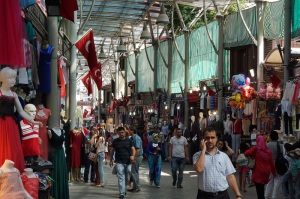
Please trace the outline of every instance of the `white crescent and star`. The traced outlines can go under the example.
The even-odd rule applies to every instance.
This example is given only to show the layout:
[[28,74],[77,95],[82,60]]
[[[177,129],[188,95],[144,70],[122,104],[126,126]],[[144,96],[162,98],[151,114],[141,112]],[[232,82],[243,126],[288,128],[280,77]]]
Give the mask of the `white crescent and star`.
[[86,50],[89,54],[89,44],[92,42],[90,40],[86,42],[85,47]]
[[[101,79],[101,73],[100,69],[96,69],[94,73],[95,73],[95,77],[97,77],[99,79]],[[100,74],[98,77],[98,71]]]
[[90,80],[89,76],[86,80],[86,84],[89,85],[89,80]]

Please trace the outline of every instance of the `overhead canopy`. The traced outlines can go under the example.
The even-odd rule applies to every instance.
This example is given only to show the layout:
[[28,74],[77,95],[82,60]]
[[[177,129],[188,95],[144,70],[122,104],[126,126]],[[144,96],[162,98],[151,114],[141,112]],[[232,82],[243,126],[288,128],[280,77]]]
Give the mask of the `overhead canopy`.
[[[280,56],[280,52],[279,52],[278,48],[273,48],[275,49],[272,49],[266,57],[264,61],[263,62],[264,65],[279,66],[283,65],[282,60]],[[282,51],[282,55],[284,58],[284,55]]]

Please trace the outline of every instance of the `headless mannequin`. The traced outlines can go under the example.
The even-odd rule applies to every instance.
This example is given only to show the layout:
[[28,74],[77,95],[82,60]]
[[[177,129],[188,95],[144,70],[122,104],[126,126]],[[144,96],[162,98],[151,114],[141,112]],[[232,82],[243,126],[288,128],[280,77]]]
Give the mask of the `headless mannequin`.
[[26,177],[30,178],[37,178],[36,174],[33,173],[33,169],[29,168],[27,168],[23,170],[25,171],[21,174],[28,176]]
[[199,127],[201,128],[199,128],[203,133],[204,130],[207,126],[207,122],[206,118],[203,113],[204,112],[200,112],[199,115],[199,121],[198,119],[199,123]]
[[165,136],[169,135],[168,134],[168,126],[166,121],[163,121],[162,131]]
[[224,134],[228,133],[226,134],[231,135],[233,132],[233,122],[231,121],[230,114],[227,114],[227,117],[225,121],[224,122]]
[[207,126],[209,126],[214,122],[215,118],[215,116],[214,116],[212,111],[210,109],[208,113],[209,113],[209,116],[207,120]]
[[[21,121],[22,135],[22,146],[25,159],[25,163],[28,165],[32,165],[37,159],[40,154],[40,147],[39,145],[43,143],[39,137],[39,126],[37,125],[30,125],[28,121],[24,120]],[[24,108],[24,110],[27,114],[33,118],[35,118],[36,114],[36,107],[32,104],[27,104]]]
[[[22,181],[20,176],[20,172],[14,166],[14,162],[10,160],[5,160],[4,164],[1,166],[0,171],[0,179],[4,177],[7,172],[7,174],[11,173],[15,173],[18,175],[14,175],[19,179],[15,179],[15,182],[18,183],[13,186],[13,187],[15,190],[4,189],[6,190],[0,190],[0,198],[7,198],[10,196],[9,194],[20,192],[20,196],[21,195],[25,195],[23,196],[27,199],[32,199],[32,198],[26,190],[24,189]],[[3,182],[1,181],[0,181],[1,184]],[[19,194],[17,195],[18,197],[19,195]],[[12,192],[9,192],[10,191]]]
[[30,168],[26,168],[22,174],[21,178],[24,185],[25,190],[35,199],[39,198],[38,197],[38,195],[39,179],[37,175],[32,172],[34,171]]

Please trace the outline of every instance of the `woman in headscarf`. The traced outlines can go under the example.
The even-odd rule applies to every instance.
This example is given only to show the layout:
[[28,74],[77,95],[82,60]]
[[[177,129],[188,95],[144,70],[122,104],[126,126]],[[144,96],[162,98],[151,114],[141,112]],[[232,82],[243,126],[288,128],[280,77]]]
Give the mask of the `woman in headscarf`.
[[154,181],[154,183],[157,188],[160,188],[161,167],[162,166],[161,151],[161,150],[158,144],[159,136],[159,134],[153,133],[152,136],[152,141],[149,142],[146,150],[148,158],[149,174],[150,181],[150,185],[152,185]]
[[245,152],[245,156],[250,157],[255,159],[255,167],[253,168],[252,175],[252,180],[256,187],[257,197],[259,199],[265,199],[264,194],[264,186],[269,182],[269,178],[270,174],[277,175],[276,171],[275,164],[273,160],[272,154],[270,150],[267,146],[263,136],[259,136],[256,138],[257,146],[252,147],[248,150]]

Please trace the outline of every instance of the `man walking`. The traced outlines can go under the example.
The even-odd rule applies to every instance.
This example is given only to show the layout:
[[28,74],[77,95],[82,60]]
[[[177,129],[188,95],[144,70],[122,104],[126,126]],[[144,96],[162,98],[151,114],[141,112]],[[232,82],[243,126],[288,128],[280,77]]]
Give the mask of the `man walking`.
[[205,129],[203,134],[204,138],[200,143],[201,151],[194,154],[193,158],[194,168],[198,175],[198,192],[197,199],[231,199],[226,189],[230,186],[233,190],[236,195],[236,199],[242,199],[234,174],[235,170],[227,154],[224,153],[218,150],[216,146],[217,140],[218,140],[216,132],[213,128],[207,128]]
[[131,129],[131,130],[133,133],[132,139],[134,148],[135,148],[135,159],[133,163],[132,164],[131,172],[133,179],[133,188],[128,191],[134,192],[138,192],[142,189],[140,189],[139,176],[139,168],[142,162],[143,158],[143,153],[142,140],[138,134],[137,136],[136,129]]
[[127,184],[130,177],[131,169],[131,165],[134,161],[135,153],[135,149],[133,145],[133,142],[128,138],[126,138],[126,133],[124,127],[118,127],[117,132],[119,136],[119,137],[114,140],[112,144],[112,147],[110,153],[110,165],[112,168],[113,164],[113,156],[115,151],[115,161],[116,165],[115,166],[117,170],[117,174],[119,190],[119,197],[120,199],[124,198],[124,197],[126,193],[126,184]]
[[[185,161],[189,162],[188,147],[187,139],[186,138],[182,136],[182,130],[176,127],[175,132],[175,136],[174,136],[170,139],[169,146],[169,161],[171,161],[171,167],[173,179],[173,181],[172,185],[175,186],[177,181],[177,188],[183,188],[182,186],[183,176],[183,172],[185,165]],[[179,170],[178,177],[177,176],[177,170]]]

